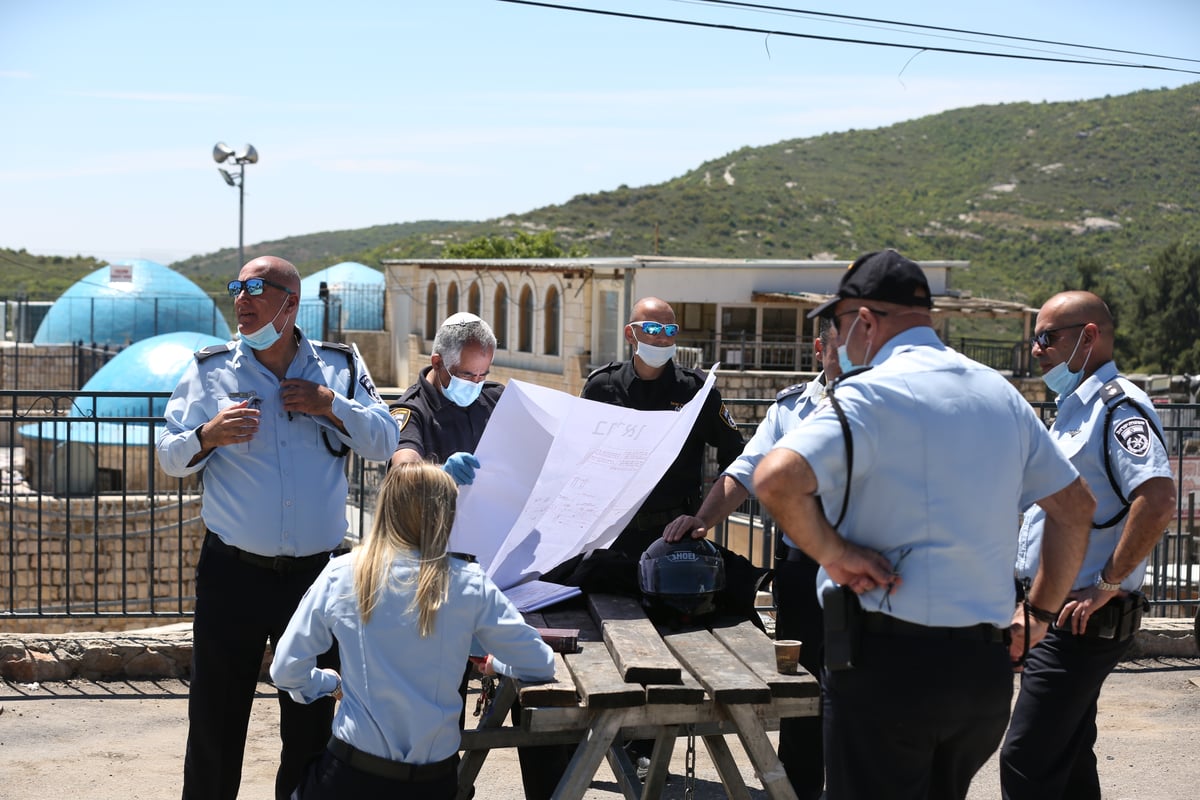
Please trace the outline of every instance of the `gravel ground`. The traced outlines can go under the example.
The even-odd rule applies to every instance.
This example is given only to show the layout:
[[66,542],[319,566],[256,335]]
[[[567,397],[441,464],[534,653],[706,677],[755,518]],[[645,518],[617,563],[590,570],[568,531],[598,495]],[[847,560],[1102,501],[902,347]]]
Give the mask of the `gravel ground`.
[[[174,680],[125,682],[76,681],[35,685],[0,682],[0,794],[7,800],[39,800],[83,796],[93,800],[133,800],[179,796],[186,729],[186,682]],[[1200,760],[1195,757],[1200,735],[1200,658],[1157,658],[1124,662],[1110,678],[1100,700],[1098,756],[1107,800],[1181,800],[1194,798],[1200,781]],[[272,687],[261,683],[251,721],[241,798],[271,798],[277,751],[277,710]],[[515,751],[492,752],[480,776],[477,796],[505,800],[522,798]],[[703,747],[698,743],[696,800],[715,800],[725,795]],[[999,796],[994,758],[976,778],[969,800],[990,800]],[[603,765],[584,800],[600,800],[619,796],[611,775]],[[683,779],[676,776],[668,786],[665,798],[683,797]],[[685,742],[676,744],[673,773],[682,774]],[[766,797],[743,760],[754,800]],[[736,756],[742,753],[737,741],[729,742]]]

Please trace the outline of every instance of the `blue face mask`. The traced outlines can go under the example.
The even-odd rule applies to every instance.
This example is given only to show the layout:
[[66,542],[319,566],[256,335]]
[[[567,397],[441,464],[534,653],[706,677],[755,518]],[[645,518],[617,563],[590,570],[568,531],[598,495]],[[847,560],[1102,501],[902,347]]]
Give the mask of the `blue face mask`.
[[254,332],[241,334],[241,339],[249,345],[253,350],[264,350],[272,346],[282,335],[280,331],[276,330],[274,324],[275,320],[286,305],[287,297],[270,322]]
[[[856,316],[845,338],[845,342],[837,347],[837,352],[839,365],[842,375],[847,373],[857,368],[848,354],[848,344],[855,328],[861,318]],[[870,347],[868,346],[867,355],[869,356]]]
[[1087,363],[1090,358],[1091,347],[1088,352],[1083,363],[1078,371],[1071,371],[1068,364],[1073,358],[1082,340],[1083,331],[1081,331],[1075,346],[1067,360],[1058,364],[1042,375],[1042,379],[1047,386],[1059,396],[1063,397],[1072,393],[1078,386]]
[[469,407],[480,396],[483,386],[483,380],[478,383],[459,378],[451,374],[449,385],[442,390],[444,395],[458,406],[464,408]]

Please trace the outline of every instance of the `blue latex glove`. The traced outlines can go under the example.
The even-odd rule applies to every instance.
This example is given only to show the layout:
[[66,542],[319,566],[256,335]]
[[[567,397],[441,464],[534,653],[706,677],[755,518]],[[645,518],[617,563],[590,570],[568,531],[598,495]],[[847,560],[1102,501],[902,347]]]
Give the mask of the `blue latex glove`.
[[452,477],[459,486],[470,485],[474,480],[475,472],[480,466],[480,462],[473,454],[466,452],[457,452],[450,456],[443,465],[443,469]]

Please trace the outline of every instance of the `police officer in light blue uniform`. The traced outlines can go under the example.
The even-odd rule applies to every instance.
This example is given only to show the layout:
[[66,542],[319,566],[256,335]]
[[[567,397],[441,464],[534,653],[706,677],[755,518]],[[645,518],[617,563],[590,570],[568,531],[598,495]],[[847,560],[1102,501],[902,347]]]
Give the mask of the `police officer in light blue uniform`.
[[[346,456],[352,449],[366,459],[385,461],[395,449],[400,431],[350,348],[311,341],[294,325],[301,283],[294,265],[273,256],[249,261],[230,285],[241,339],[198,352],[165,407],[165,427],[156,444],[160,465],[169,475],[182,477],[203,471],[202,515],[207,531],[197,566],[192,672],[189,690],[189,732],[184,767],[183,798],[234,798],[238,793],[248,721],[267,642],[277,643],[296,605],[348,531]],[[333,713],[332,700],[302,706],[280,693],[281,762],[276,782],[276,798],[288,798],[308,761],[323,751]],[[325,655],[322,666],[336,666],[336,651]]]
[[[1097,700],[1104,680],[1132,643],[1146,602],[1140,592],[1149,556],[1174,513],[1176,493],[1161,424],[1147,395],[1121,376],[1112,360],[1114,323],[1106,304],[1093,293],[1076,291],[1057,294],[1042,305],[1031,344],[1048,386],[1057,393],[1058,412],[1049,434],[1085,478],[1098,500],[1086,554],[1065,606],[1036,609],[1038,614],[1057,623],[1028,657],[1011,723],[1001,754],[1002,795],[1010,800],[1030,798],[1099,798],[1101,794],[1095,754]],[[1035,507],[1023,518],[1016,566],[1018,578],[1032,578],[1042,561],[1048,538],[1043,509]]]
[[[798,426],[824,402],[830,384],[840,375],[832,325],[823,319],[819,338],[814,343],[814,356],[822,365],[822,371],[815,380],[790,386],[780,391],[742,452],[715,481],[695,516],[683,515],[669,524],[662,535],[669,541],[678,541],[686,536],[703,537],[732,513],[752,493],[754,468],[783,436]],[[821,612],[815,593],[815,579],[819,565],[790,542],[785,535],[777,539],[772,589],[776,610],[775,638],[802,641],[801,664],[814,676],[820,676],[823,653],[823,628]],[[821,796],[824,784],[824,764],[820,715],[781,719],[779,735],[779,755],[793,788],[801,800],[815,799]]]
[[[1077,472],[1056,447],[1030,406],[1002,375],[945,347],[931,327],[932,297],[919,265],[891,250],[864,255],[848,269],[834,298],[813,312],[835,320],[843,375],[833,389],[828,406],[820,408],[764,458],[755,473],[756,493],[795,543],[822,565],[818,580],[825,615],[824,736],[828,800],[855,798],[965,798],[972,777],[1000,743],[1008,718],[1012,691],[1012,659],[1022,648],[1009,642],[1015,593],[1009,559],[1017,552],[1013,522],[1028,505],[1041,500],[1057,529],[1031,593],[1034,602],[1058,602],[1065,596],[1082,557],[1093,500]],[[821,512],[818,496],[828,514],[839,519],[836,530]]]

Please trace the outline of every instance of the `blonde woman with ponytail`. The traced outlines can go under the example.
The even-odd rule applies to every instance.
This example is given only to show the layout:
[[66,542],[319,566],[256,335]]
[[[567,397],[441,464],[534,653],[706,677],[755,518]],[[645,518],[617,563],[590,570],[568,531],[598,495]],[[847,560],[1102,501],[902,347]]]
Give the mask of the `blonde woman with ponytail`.
[[[333,737],[322,757],[313,763],[294,796],[306,800],[353,797],[453,798],[456,794],[462,700],[458,691],[462,669],[475,641],[487,653],[486,672],[528,680],[550,680],[553,676],[552,652],[477,564],[449,555],[446,548],[455,513],[457,485],[440,467],[418,462],[391,468],[383,483],[370,536],[350,554],[331,560],[299,605],[276,649],[270,675],[278,688],[303,704],[331,694],[340,700],[332,726]],[[342,674],[316,667],[316,659],[336,642],[340,650]]]

